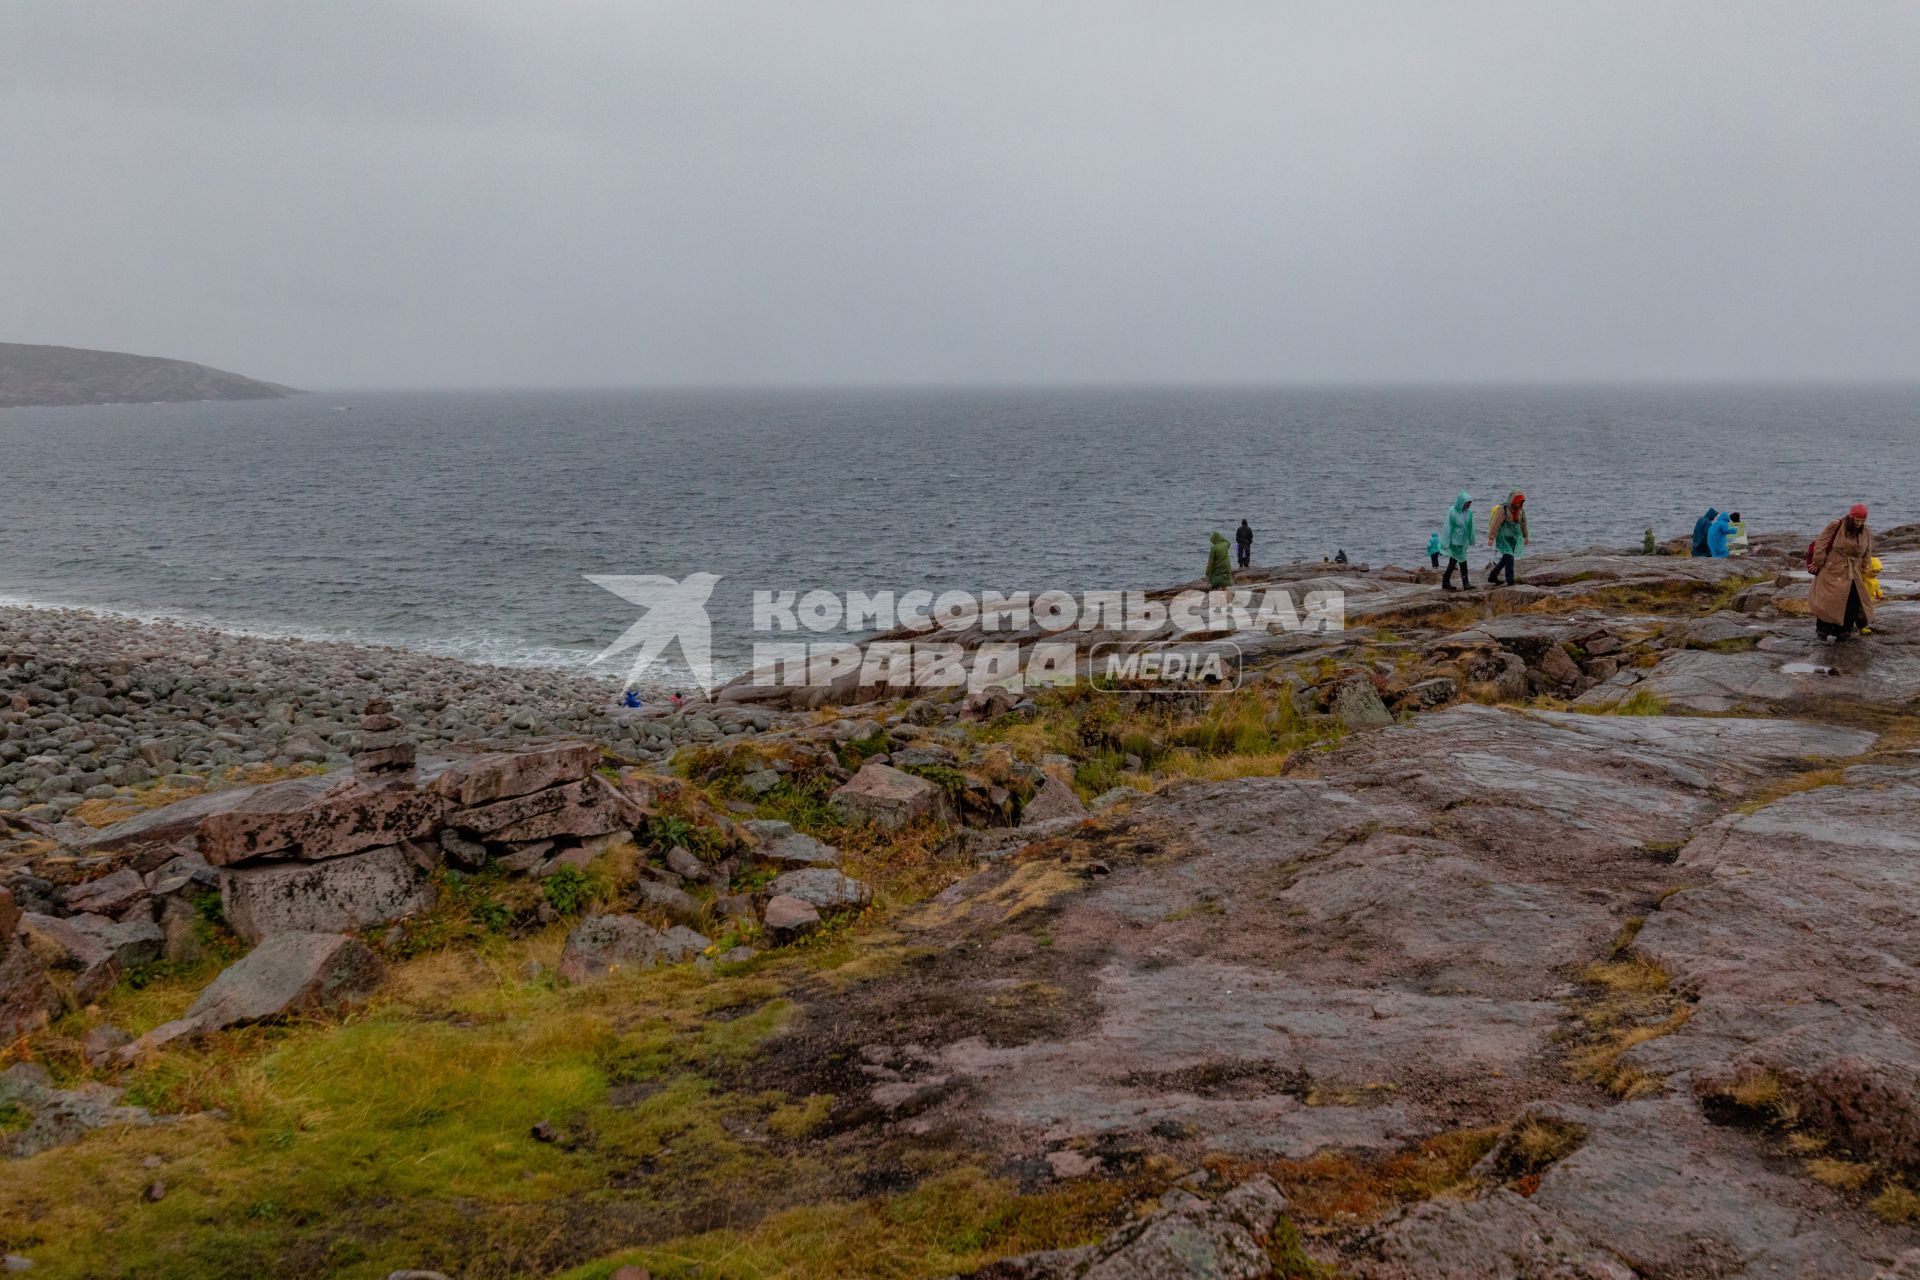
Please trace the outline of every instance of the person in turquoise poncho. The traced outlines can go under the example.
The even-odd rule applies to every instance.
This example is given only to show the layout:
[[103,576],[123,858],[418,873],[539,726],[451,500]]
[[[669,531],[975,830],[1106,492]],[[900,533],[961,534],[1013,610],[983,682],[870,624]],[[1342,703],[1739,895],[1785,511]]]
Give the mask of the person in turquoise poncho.
[[1525,510],[1525,495],[1515,490],[1506,502],[1495,507],[1490,523],[1490,542],[1499,557],[1488,575],[1488,586],[1497,585],[1503,573],[1507,586],[1515,584],[1515,561],[1523,555],[1528,536],[1527,516]]
[[1472,499],[1470,493],[1464,489],[1459,492],[1453,505],[1447,514],[1442,549],[1448,560],[1442,584],[1444,590],[1455,590],[1452,581],[1455,569],[1459,570],[1462,588],[1472,587],[1467,558],[1474,536],[1474,517],[1471,509]]
[[1714,558],[1727,558],[1729,554],[1729,542],[1732,532],[1732,513],[1722,511],[1709,526],[1706,536],[1709,555]]
[[1442,546],[1440,534],[1436,532],[1430,535],[1427,551],[1433,568],[1439,569]]

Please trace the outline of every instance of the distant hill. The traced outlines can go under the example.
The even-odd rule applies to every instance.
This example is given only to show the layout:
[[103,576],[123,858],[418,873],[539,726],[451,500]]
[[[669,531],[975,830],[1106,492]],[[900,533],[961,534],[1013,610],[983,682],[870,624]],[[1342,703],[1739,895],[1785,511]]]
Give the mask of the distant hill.
[[299,393],[293,389],[180,360],[57,346],[0,343],[0,408],[39,405],[67,405],[279,398]]

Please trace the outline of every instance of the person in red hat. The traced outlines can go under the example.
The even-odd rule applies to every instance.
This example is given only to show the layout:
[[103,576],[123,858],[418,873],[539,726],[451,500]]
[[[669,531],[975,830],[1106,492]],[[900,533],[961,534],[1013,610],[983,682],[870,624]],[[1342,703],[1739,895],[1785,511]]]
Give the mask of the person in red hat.
[[1873,608],[1872,595],[1865,582],[1872,556],[1872,535],[1867,523],[1868,509],[1865,504],[1855,503],[1846,515],[1826,525],[1809,552],[1808,566],[1815,575],[1809,598],[1819,638],[1826,643],[1870,632]]
[[1515,560],[1522,555],[1528,538],[1528,529],[1524,493],[1513,491],[1506,502],[1496,505],[1490,516],[1489,543],[1500,557],[1490,569],[1487,586],[1496,586],[1504,572],[1506,585],[1515,585]]

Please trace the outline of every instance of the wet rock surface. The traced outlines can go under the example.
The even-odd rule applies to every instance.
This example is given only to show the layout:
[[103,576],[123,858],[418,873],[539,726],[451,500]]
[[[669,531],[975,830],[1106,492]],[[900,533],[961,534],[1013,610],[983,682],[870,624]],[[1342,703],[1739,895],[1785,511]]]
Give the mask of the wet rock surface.
[[[1910,822],[1920,769],[1877,750],[1877,733],[1848,725],[1780,718],[1617,716],[1459,706],[1363,734],[1283,777],[1175,785],[1136,803],[1125,819],[1020,853],[944,893],[915,922],[929,939],[971,939],[979,964],[943,957],[905,999],[940,993],[938,1019],[882,996],[841,1014],[866,1037],[881,1025],[914,1039],[913,1071],[944,1086],[913,1126],[984,1132],[1008,1160],[1048,1159],[1086,1147],[1295,1161],[1333,1150],[1357,1159],[1546,1109],[1583,1135],[1578,1147],[1529,1179],[1523,1195],[1492,1178],[1477,1193],[1420,1205],[1332,1250],[1358,1276],[1872,1276],[1914,1241],[1806,1176],[1717,1100],[1744,1078],[1776,1076],[1808,1125],[1898,1167],[1915,1156],[1915,1002],[1908,957],[1920,927],[1907,906],[1920,853]],[[1601,999],[1587,973],[1613,956],[1662,966],[1684,1016],[1619,1055],[1645,1081],[1619,1102],[1569,1068],[1588,1002]],[[1862,760],[1845,773],[1854,784],[1767,797]],[[1009,993],[1025,993],[1018,1016],[1003,1011]]]
[[[1602,554],[1528,558],[1521,588],[1445,595],[1419,572],[1266,572],[1272,581],[1352,585],[1350,636],[1254,638],[1249,647],[1294,716],[1327,734],[1257,776],[1173,782],[1138,757],[1072,783],[1075,757],[992,758],[983,727],[1033,714],[1033,704],[1003,689],[748,726],[764,706],[702,708],[688,741],[765,740],[779,751],[744,763],[707,749],[682,757],[682,777],[608,767],[600,739],[555,745],[534,733],[461,751],[404,695],[377,712],[371,686],[340,697],[341,733],[315,763],[360,746],[364,770],[207,794],[101,832],[80,831],[64,783],[42,775],[5,835],[39,852],[0,888],[0,1019],[28,1031],[191,940],[191,899],[219,886],[228,919],[261,944],[209,986],[187,1016],[131,1042],[103,1033],[71,1051],[110,1066],[206,1029],[359,999],[380,980],[367,940],[403,936],[432,878],[488,867],[536,879],[542,921],[596,859],[664,814],[669,832],[616,903],[571,919],[558,969],[569,985],[696,961],[643,982],[706,981],[761,947],[797,942],[835,918],[832,945],[864,946],[856,910],[880,903],[879,963],[851,978],[792,965],[792,1020],[757,1060],[711,1070],[826,1107],[820,1142],[897,1154],[925,1144],[1030,1189],[1211,1167],[1111,1222],[1100,1242],[996,1262],[982,1277],[1300,1276],[1307,1255],[1361,1280],[1488,1276],[1564,1280],[1739,1280],[1920,1275],[1912,1220],[1869,1202],[1920,1169],[1920,888],[1918,650],[1908,644],[1920,553],[1892,546],[1877,634],[1836,647],[1815,645],[1786,545],[1741,562]],[[1443,1142],[1472,1147],[1471,1164],[1443,1184],[1391,1183],[1398,1209],[1329,1210],[1315,1180],[1401,1169]],[[969,872],[900,915],[873,860],[895,823]],[[836,786],[834,845],[755,812],[792,816],[798,770]],[[36,742],[42,708],[134,694],[28,693],[7,741]],[[1812,1176],[1811,1155],[1862,1173],[1850,1184]],[[144,1123],[101,1096],[105,1124]]]
[[1272,1263],[1264,1244],[1286,1210],[1286,1198],[1270,1180],[1261,1177],[1212,1200],[1179,1188],[1166,1193],[1157,1208],[1097,1245],[1010,1258],[972,1274],[963,1280],[1260,1280],[1270,1274]]

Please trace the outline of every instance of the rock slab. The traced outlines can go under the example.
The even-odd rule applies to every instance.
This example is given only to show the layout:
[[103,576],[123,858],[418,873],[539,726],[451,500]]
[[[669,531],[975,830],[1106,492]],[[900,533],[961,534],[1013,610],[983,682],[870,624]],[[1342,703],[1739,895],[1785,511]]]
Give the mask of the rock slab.
[[277,1017],[287,1013],[334,1007],[359,1001],[374,989],[385,974],[379,959],[361,942],[349,936],[325,933],[289,933],[272,936],[220,974],[190,1007],[185,1020],[200,1029],[211,1029]]
[[353,932],[430,909],[436,898],[431,880],[409,852],[397,846],[386,846],[323,861],[270,863],[223,869],[220,874],[223,913],[234,930],[254,943],[275,934]]
[[837,816],[848,823],[869,823],[884,830],[896,830],[919,820],[944,815],[947,811],[945,793],[931,782],[884,764],[867,763],[847,782],[831,794],[828,803]]

